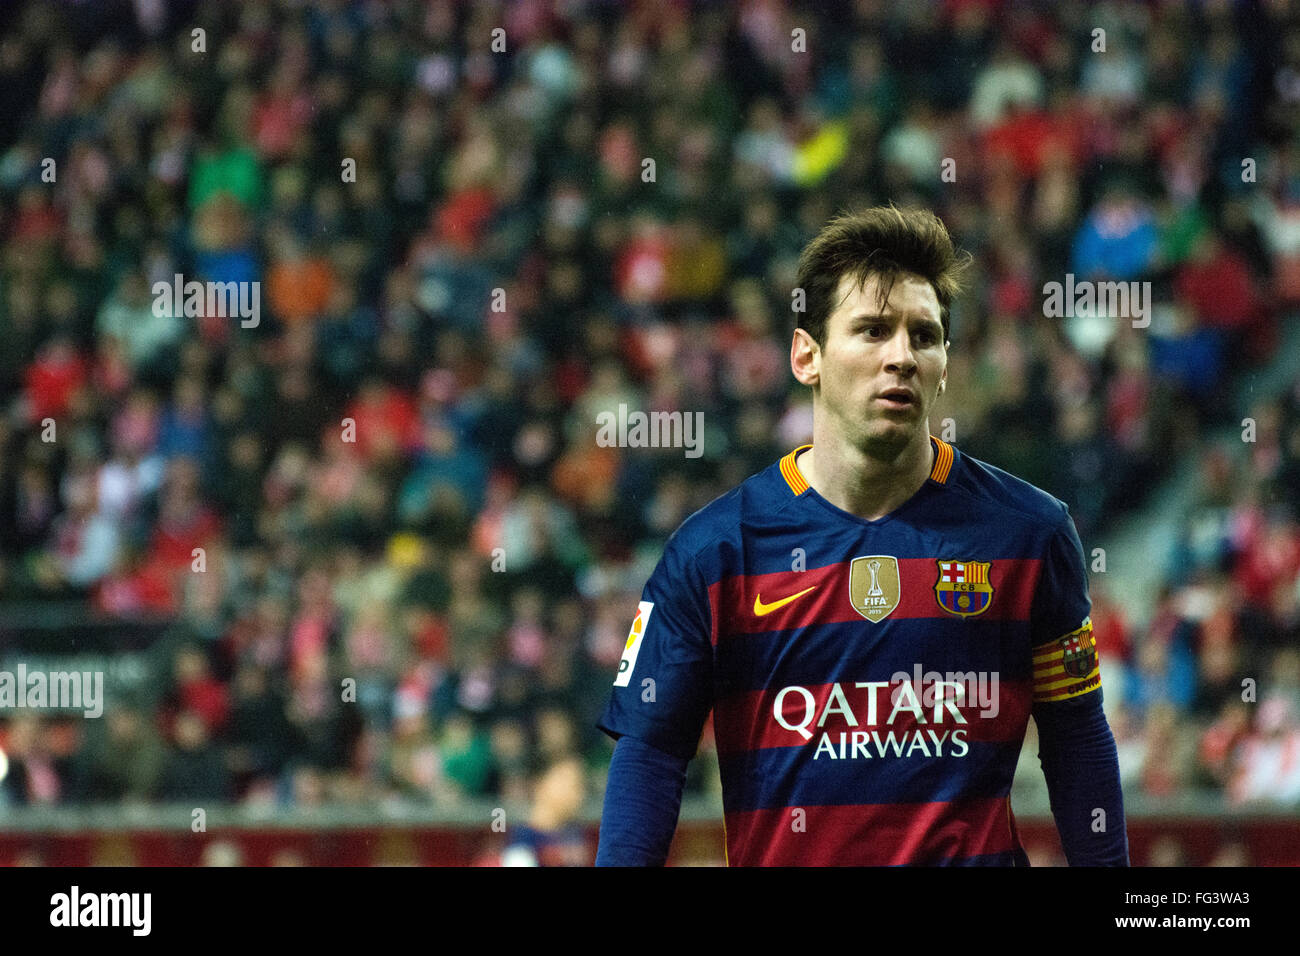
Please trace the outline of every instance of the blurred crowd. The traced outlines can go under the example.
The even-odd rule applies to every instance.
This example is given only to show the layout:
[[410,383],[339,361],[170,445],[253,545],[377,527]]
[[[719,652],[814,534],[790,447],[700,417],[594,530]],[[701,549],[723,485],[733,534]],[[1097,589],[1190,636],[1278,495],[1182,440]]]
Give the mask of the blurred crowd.
[[[1275,362],[1278,324],[1300,301],[1300,21],[1285,3],[750,2],[517,2],[66,0],[5,5],[0,19],[0,396],[0,601],[79,601],[103,616],[176,620],[162,644],[158,679],[93,723],[19,713],[0,723],[9,803],[173,800],[293,803],[527,799],[540,771],[576,755],[598,783],[610,746],[595,728],[643,585],[667,537],[687,515],[810,437],[811,399],[788,372],[792,287],[799,250],[837,210],[889,201],[932,207],[976,260],[969,288],[953,310],[949,387],[933,431],[1068,501],[1086,546],[1241,410],[1224,401],[1242,372]],[[1095,615],[1126,785],[1156,796],[1204,786],[1233,801],[1299,802],[1300,391],[1258,410],[1259,436],[1241,461],[1212,456],[1149,629],[1097,588]],[[705,413],[703,455],[598,445],[596,415],[628,408]],[[1151,314],[1044,316],[1043,284],[1075,280],[1151,282]],[[155,285],[174,278],[262,284],[259,322],[155,308]],[[714,785],[705,760],[694,763],[691,791]]]
[[1169,797],[1196,786],[1221,790],[1233,806],[1300,806],[1300,523],[1300,383],[1299,379],[1285,395],[1252,406],[1239,458],[1214,448],[1202,458],[1196,496],[1186,503],[1176,547],[1150,623],[1142,633],[1134,633],[1123,610],[1103,594],[1094,594],[1094,625],[1118,705],[1112,716],[1124,778],[1150,796]]

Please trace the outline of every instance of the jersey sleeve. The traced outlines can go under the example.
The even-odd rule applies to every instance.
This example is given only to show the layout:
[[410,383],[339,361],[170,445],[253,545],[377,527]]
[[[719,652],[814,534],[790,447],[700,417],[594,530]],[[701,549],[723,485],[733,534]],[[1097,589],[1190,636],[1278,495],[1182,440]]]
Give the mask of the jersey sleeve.
[[1067,513],[1048,541],[1031,613],[1032,673],[1032,711],[1038,731],[1040,761],[1049,792],[1050,806],[1070,866],[1127,866],[1129,860],[1127,836],[1116,746],[1104,715],[1098,657],[1092,630],[1085,558],[1076,527]]
[[597,726],[614,738],[630,736],[684,760],[693,757],[712,703],[712,617],[708,589],[694,557],[685,554],[675,534],[644,588],[615,678],[611,698]]
[[1048,541],[1031,611],[1033,705],[1063,701],[1098,690],[1101,686],[1097,651],[1091,623],[1086,566],[1082,547],[1074,522],[1068,515]]

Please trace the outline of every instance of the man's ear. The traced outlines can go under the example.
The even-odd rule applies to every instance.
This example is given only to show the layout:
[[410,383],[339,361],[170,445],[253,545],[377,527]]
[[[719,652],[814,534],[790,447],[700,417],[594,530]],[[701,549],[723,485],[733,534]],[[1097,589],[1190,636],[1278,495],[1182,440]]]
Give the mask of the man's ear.
[[791,348],[791,364],[792,372],[797,381],[806,386],[814,387],[820,384],[820,347],[807,331],[801,328],[795,328]]

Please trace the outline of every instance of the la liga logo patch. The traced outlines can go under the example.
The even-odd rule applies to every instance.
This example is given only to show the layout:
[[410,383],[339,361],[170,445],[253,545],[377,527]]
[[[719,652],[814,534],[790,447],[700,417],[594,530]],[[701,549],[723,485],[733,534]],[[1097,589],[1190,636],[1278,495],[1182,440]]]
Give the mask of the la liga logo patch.
[[654,606],[652,602],[641,601],[638,605],[638,610],[631,627],[613,686],[620,687],[629,686],[633,669],[635,665],[650,616]]
[[937,603],[947,613],[964,618],[982,614],[990,606],[994,591],[990,581],[991,562],[944,559],[937,559],[938,572],[935,589]]

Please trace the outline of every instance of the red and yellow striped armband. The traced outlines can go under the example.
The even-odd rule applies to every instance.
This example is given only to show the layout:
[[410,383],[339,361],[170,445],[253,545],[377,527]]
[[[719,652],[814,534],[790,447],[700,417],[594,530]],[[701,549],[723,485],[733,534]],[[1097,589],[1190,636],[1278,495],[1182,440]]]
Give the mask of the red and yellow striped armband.
[[1094,691],[1101,686],[1097,649],[1090,616],[1075,630],[1053,641],[1033,648],[1032,655],[1033,699],[1034,703],[1062,701]]

